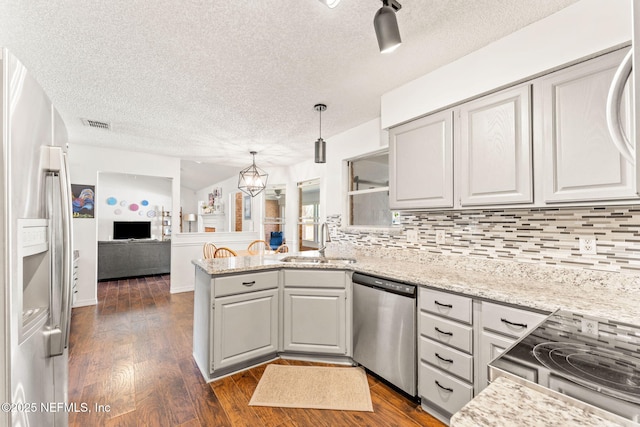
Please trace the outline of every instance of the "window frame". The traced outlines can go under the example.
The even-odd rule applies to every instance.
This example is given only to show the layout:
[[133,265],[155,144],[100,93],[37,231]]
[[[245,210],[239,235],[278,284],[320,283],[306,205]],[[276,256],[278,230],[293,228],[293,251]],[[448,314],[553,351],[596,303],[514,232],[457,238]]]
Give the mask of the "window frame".
[[366,229],[370,230],[389,231],[397,230],[398,226],[393,224],[394,218],[394,211],[389,209],[393,221],[387,225],[353,225],[353,209],[352,196],[367,194],[384,192],[389,193],[389,178],[387,175],[387,185],[379,187],[360,190],[352,190],[353,184],[353,162],[382,155],[389,155],[389,151],[388,146],[384,148],[366,153],[355,157],[344,160],[344,175],[346,184],[344,216],[345,220],[342,228],[360,230]]

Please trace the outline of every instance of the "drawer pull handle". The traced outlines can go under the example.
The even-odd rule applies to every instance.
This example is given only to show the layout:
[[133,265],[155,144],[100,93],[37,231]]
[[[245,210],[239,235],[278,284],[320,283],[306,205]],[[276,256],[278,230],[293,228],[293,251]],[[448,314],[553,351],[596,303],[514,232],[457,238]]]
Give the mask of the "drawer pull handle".
[[527,324],[510,322],[510,321],[504,318],[501,318],[501,322],[505,323],[512,326],[515,326],[523,328],[527,328],[528,326]]
[[455,391],[451,388],[445,387],[440,384],[437,380],[435,380],[435,384],[440,388],[448,392],[452,392]]
[[254,281],[246,282],[242,282],[242,285],[247,286],[253,286],[255,283],[255,279]]
[[445,335],[451,336],[454,334],[451,332],[446,332],[441,330],[437,327],[433,328],[439,333]]
[[439,359],[444,362],[451,363],[455,362],[451,359],[447,359],[442,357],[437,353],[435,353],[435,356]]
[[440,301],[434,300],[434,303],[439,306],[444,307],[450,308],[451,309],[453,307],[452,304],[445,304],[438,302]]

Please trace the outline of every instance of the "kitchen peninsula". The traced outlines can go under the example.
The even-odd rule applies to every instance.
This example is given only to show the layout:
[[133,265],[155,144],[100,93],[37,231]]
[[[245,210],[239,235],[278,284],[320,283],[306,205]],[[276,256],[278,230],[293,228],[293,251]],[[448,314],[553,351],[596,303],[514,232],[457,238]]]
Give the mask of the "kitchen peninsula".
[[[419,285],[421,291],[425,289],[465,296],[473,300],[475,309],[484,305],[493,307],[497,305],[547,314],[560,309],[580,313],[594,319],[608,319],[623,323],[632,324],[637,322],[636,313],[640,300],[638,276],[627,274],[537,265],[508,261],[460,257],[430,254],[422,251],[386,250],[384,256],[375,249],[358,251],[342,248],[331,248],[330,256],[354,256],[358,261],[352,264],[330,263],[311,266],[307,263],[281,263],[282,255],[205,260],[194,260],[197,275],[195,297],[196,306],[211,308],[211,294],[205,302],[199,301],[215,279],[254,274],[271,274],[261,299],[277,306],[278,293],[283,289],[279,281],[282,270],[297,270],[302,273],[333,272],[357,272],[380,276]],[[203,344],[197,342],[198,337],[211,337],[215,340],[218,325],[204,323],[204,319],[196,313],[194,321],[194,354],[203,373],[202,352]],[[282,353],[282,348],[275,344],[262,343],[259,348],[266,349],[267,358],[273,358]],[[281,333],[282,320],[272,316],[271,333],[276,334]],[[478,394],[486,385],[476,379],[475,386]],[[229,366],[225,374],[233,372],[235,367]],[[504,403],[496,399],[495,404],[500,406]],[[258,356],[253,362],[258,363],[262,361]],[[535,408],[544,413],[545,407]],[[502,395],[500,399],[510,398]],[[475,310],[474,316],[480,317]]]

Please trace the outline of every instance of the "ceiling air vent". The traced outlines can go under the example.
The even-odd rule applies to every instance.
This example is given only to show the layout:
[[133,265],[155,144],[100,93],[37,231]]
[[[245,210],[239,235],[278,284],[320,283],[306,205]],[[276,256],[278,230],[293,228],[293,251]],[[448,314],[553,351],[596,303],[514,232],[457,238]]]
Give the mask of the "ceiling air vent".
[[106,122],[102,122],[96,120],[84,119],[85,118],[81,119],[84,125],[89,127],[103,129],[107,130],[111,130],[111,128],[110,123]]

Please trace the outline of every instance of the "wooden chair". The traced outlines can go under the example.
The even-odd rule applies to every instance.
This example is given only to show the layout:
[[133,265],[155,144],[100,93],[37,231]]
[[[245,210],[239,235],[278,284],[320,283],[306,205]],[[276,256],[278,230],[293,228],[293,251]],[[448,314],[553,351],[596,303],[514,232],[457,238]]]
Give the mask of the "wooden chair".
[[252,254],[258,254],[263,253],[268,250],[270,249],[270,247],[268,243],[264,240],[255,240],[249,244],[247,250]]
[[205,259],[207,259],[214,258],[214,254],[217,248],[214,243],[209,242],[204,244],[203,249],[203,254]]
[[218,258],[233,257],[237,256],[237,253],[233,250],[229,248],[225,247],[220,247],[216,249],[214,254],[214,258]]
[[285,253],[289,252],[288,246],[286,244],[282,244],[274,251],[277,253]]

